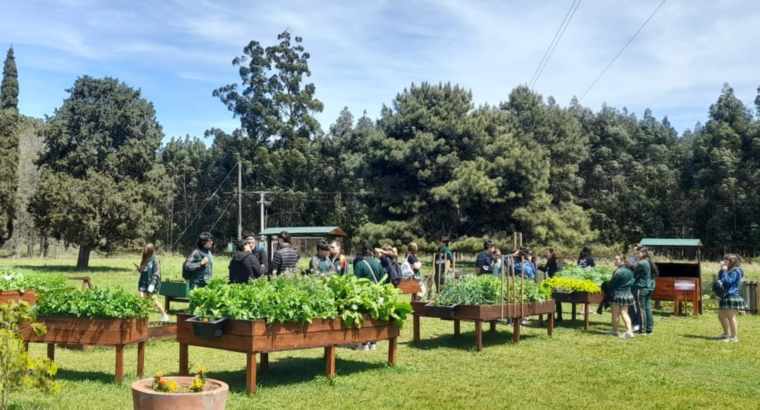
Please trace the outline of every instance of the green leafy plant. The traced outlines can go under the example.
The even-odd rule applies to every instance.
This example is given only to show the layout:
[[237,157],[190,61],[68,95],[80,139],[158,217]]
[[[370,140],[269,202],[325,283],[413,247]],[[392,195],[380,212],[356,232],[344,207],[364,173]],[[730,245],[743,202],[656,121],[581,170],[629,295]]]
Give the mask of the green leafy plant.
[[373,319],[386,321],[391,320],[402,327],[407,317],[412,311],[412,306],[407,302],[401,302],[396,299],[401,291],[388,284],[376,284],[367,279],[358,279],[352,275],[333,275],[328,278],[322,278],[334,294],[340,317],[345,321],[347,325],[361,327],[366,314]]
[[476,305],[499,304],[502,300],[513,302],[520,300],[520,290],[523,285],[524,301],[529,302],[542,302],[551,296],[541,289],[535,282],[527,280],[522,284],[520,278],[510,279],[510,281],[514,280],[514,285],[510,286],[503,284],[500,278],[489,275],[467,277],[460,281],[451,282],[444,285],[440,293],[433,301],[438,305],[449,305],[453,304]]
[[24,347],[24,340],[21,334],[22,328],[28,326],[35,334],[40,335],[46,333],[46,328],[36,321],[35,313],[28,303],[24,301],[18,302],[12,300],[0,306],[0,408],[6,410],[9,393],[27,388],[35,388],[47,393],[54,393],[60,391],[60,385],[52,379],[57,373],[57,366],[50,359],[32,359]]
[[611,280],[613,268],[604,267],[584,268],[576,266],[568,266],[555,274],[555,277],[568,278],[582,280],[590,280],[600,286],[602,283]]
[[43,293],[36,303],[36,314],[43,316],[66,316],[96,318],[146,318],[154,309],[150,299],[140,297],[136,294],[126,291],[122,288],[94,288],[96,289],[76,290],[63,289]]
[[28,290],[33,290],[37,292],[41,292],[56,289],[65,288],[67,279],[64,275],[60,274],[30,275],[25,275],[7,267],[4,267],[0,269],[0,291],[18,291],[22,293]]
[[556,276],[545,280],[541,283],[541,287],[554,291],[563,291],[586,292],[594,293],[601,292],[601,287],[591,280],[585,279],[575,279]]

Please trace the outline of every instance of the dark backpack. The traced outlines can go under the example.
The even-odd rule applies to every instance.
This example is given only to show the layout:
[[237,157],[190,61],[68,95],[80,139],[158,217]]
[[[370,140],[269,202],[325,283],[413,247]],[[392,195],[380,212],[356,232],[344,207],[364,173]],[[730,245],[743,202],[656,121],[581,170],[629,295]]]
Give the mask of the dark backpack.
[[193,272],[187,268],[187,260],[193,257],[196,251],[198,250],[194,250],[190,257],[183,262],[182,271],[182,276],[184,280],[190,280],[191,277]]
[[388,270],[389,281],[394,287],[398,287],[402,279],[402,272],[396,260],[388,258],[389,259]]

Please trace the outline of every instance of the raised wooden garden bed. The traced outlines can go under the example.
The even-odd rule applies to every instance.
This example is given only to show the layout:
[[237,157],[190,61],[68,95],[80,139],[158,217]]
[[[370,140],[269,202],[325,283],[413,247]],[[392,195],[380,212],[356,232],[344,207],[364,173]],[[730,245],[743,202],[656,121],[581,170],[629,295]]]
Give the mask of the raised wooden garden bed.
[[189,283],[184,281],[180,282],[166,281],[162,281],[160,291],[159,289],[159,294],[165,296],[165,310],[168,314],[170,307],[171,301],[184,302],[188,302],[189,292]]
[[4,291],[0,292],[0,305],[9,302],[10,300],[21,301],[26,301],[30,305],[34,305],[37,300],[37,294],[32,290],[28,290],[23,293],[17,290],[13,290],[9,291]]
[[396,365],[397,339],[401,331],[398,326],[390,322],[366,320],[361,328],[347,327],[341,319],[314,319],[312,324],[288,324],[268,326],[264,320],[251,321],[247,320],[225,320],[222,335],[217,338],[199,338],[194,335],[191,322],[186,321],[192,316],[179,313],[177,325],[177,340],[180,344],[179,371],[181,375],[188,375],[188,357],[189,345],[246,353],[246,393],[251,394],[256,392],[256,355],[261,353],[261,369],[266,371],[270,352],[325,347],[326,375],[330,378],[335,377],[335,357],[337,345],[385,340],[389,341],[388,364]]
[[170,339],[175,340],[177,333],[177,322],[150,322],[148,329],[148,340],[155,340]]
[[[475,322],[476,346],[478,351],[482,351],[482,325],[484,321],[490,323],[490,331],[495,331],[497,320],[513,318],[513,339],[515,343],[519,343],[520,337],[520,317],[548,314],[549,318],[547,333],[550,337],[553,333],[554,321],[553,317],[556,307],[554,299],[543,302],[511,303],[492,305],[455,305],[451,307],[428,306],[426,302],[412,302],[413,312],[414,342],[420,342],[420,317],[435,317],[454,321],[454,334],[457,338],[460,334],[460,321],[465,320]],[[438,311],[443,310],[450,309],[451,313],[448,317],[442,318]]]
[[69,317],[40,316],[36,319],[47,327],[47,334],[38,336],[30,329],[23,330],[23,336],[26,343],[48,343],[48,358],[55,360],[55,344],[102,346],[112,346],[116,347],[115,378],[117,383],[123,379],[123,354],[125,345],[138,344],[137,372],[138,376],[142,376],[144,367],[145,343],[148,339],[148,324],[147,319],[96,319]]
[[412,301],[417,301],[417,293],[420,293],[419,279],[408,279],[406,280],[402,280],[399,284],[398,289],[402,290],[402,294],[412,294]]
[[577,313],[576,304],[583,304],[584,308],[584,329],[588,331],[589,327],[590,304],[601,304],[604,298],[604,293],[600,292],[590,293],[592,292],[552,292],[552,298],[558,303],[572,303],[572,313],[571,317],[573,321],[576,319]]

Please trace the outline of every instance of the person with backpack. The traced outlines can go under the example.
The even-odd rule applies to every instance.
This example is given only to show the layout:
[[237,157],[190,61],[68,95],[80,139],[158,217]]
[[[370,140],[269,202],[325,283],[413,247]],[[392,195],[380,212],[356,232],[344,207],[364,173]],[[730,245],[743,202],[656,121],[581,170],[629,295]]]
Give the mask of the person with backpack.
[[144,246],[141,261],[139,265],[134,265],[140,274],[138,285],[138,291],[141,298],[149,297],[158,310],[161,315],[161,322],[169,322],[169,317],[163,306],[158,301],[158,296],[161,286],[161,269],[160,262],[154,254],[154,246],[151,242]]
[[330,252],[330,258],[332,262],[335,267],[335,272],[339,275],[343,275],[348,273],[348,268],[347,261],[346,257],[342,254],[341,249],[341,243],[337,240],[331,241],[329,246]]
[[483,246],[484,250],[476,257],[475,272],[476,276],[480,276],[482,274],[491,274],[493,262],[492,257],[495,247],[494,242],[490,241],[485,241]]
[[413,279],[421,279],[420,271],[421,267],[421,263],[417,256],[418,247],[416,243],[412,242],[407,245],[407,255],[401,267],[402,280]]
[[[360,279],[367,279],[374,283],[378,283],[382,277],[383,273],[383,269],[379,260],[373,257],[374,255],[374,247],[367,241],[365,241],[362,246],[361,252],[362,258],[357,264],[354,270],[354,275]],[[376,342],[369,342],[360,344],[359,349],[365,351],[372,350],[376,350]]]
[[252,255],[255,255],[260,264],[259,271],[262,275],[266,274],[268,261],[267,257],[268,255],[265,247],[261,244],[257,245],[255,235],[252,231],[244,231],[242,235],[243,239],[247,241],[250,247]]
[[381,248],[375,249],[375,253],[379,256],[380,261],[384,274],[387,275],[388,280],[394,287],[398,287],[402,278],[401,269],[397,262],[397,250],[390,245],[385,245]]
[[326,240],[323,239],[318,241],[317,248],[317,255],[310,261],[310,272],[322,276],[330,276],[336,272],[334,263],[330,256],[330,246]]
[[249,241],[245,240],[240,240],[237,245],[238,252],[234,254],[228,266],[229,274],[228,284],[241,284],[248,283],[250,279],[257,279],[262,276],[261,265],[256,255],[251,252],[251,246]]
[[190,289],[193,289],[205,287],[212,277],[213,267],[213,256],[211,252],[213,245],[213,238],[211,234],[207,232],[203,232],[199,236],[197,243],[197,247],[187,258],[184,264],[183,271],[183,278],[189,281],[190,285]]
[[747,304],[739,294],[744,273],[741,268],[738,256],[734,254],[729,254],[724,256],[718,278],[712,288],[720,298],[718,316],[720,322],[724,333],[716,338],[726,342],[738,342],[738,324],[736,318],[736,312],[739,310],[746,310],[749,308]]

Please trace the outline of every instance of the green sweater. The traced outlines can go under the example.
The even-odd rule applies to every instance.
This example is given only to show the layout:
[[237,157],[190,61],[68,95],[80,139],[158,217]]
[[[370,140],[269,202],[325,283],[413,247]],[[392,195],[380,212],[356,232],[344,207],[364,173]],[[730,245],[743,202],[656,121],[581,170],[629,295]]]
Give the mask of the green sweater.
[[144,269],[140,272],[140,276],[138,284],[138,289],[144,289],[147,291],[148,287],[152,284],[155,286],[154,293],[158,293],[161,286],[161,272],[160,263],[157,257],[153,256],[147,263]]
[[361,279],[365,278],[368,279],[374,283],[377,283],[385,274],[380,263],[377,259],[371,258],[364,258],[363,260],[357,263],[354,270],[354,274],[357,278]]
[[607,286],[608,294],[621,293],[631,293],[631,287],[634,282],[634,275],[632,271],[625,266],[621,266],[613,276],[609,282]]
[[451,250],[447,246],[443,246],[436,251],[435,256],[435,271],[438,275],[438,273],[445,273],[445,266],[447,260],[453,265],[453,254]]
[[644,260],[639,261],[634,271],[634,282],[633,287],[639,289],[654,290],[655,286],[655,282],[652,273],[650,264],[648,260],[644,259]]
[[[208,281],[210,281],[212,277],[213,265],[213,257],[210,251],[203,248],[197,248],[190,254],[185,263],[185,268],[191,272],[191,275],[189,280],[191,288],[200,287],[205,287]],[[201,263],[204,257],[208,257],[208,261],[204,267]]]

